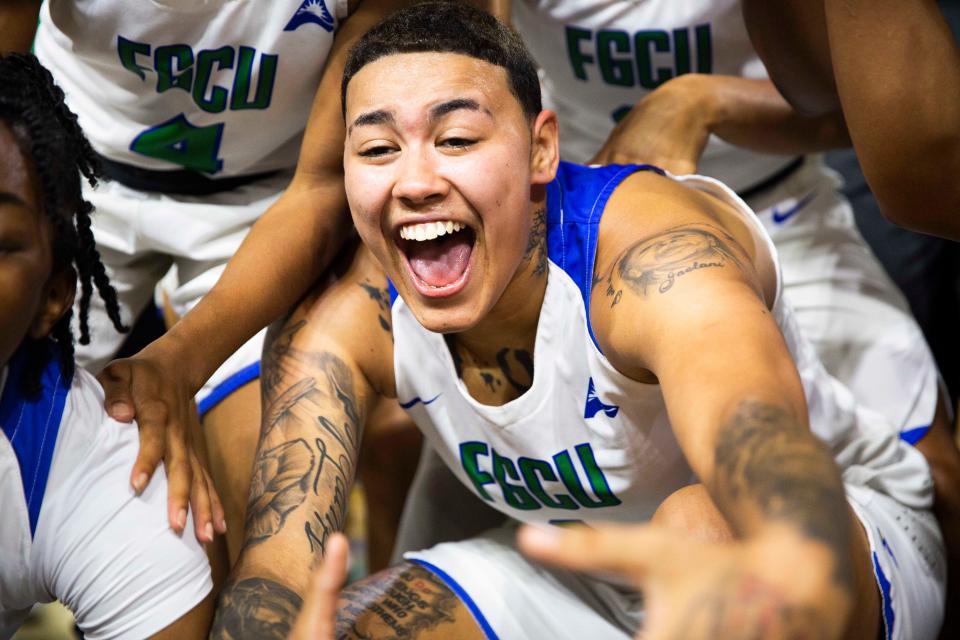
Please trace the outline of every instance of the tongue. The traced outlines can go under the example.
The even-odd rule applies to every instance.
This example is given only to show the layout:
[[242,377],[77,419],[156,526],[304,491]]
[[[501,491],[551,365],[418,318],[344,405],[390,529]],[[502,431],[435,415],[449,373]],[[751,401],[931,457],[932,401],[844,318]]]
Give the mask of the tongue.
[[468,233],[459,232],[428,241],[416,242],[408,242],[406,246],[406,255],[413,271],[420,279],[429,285],[436,287],[446,286],[456,281],[466,270],[472,250],[472,242]]

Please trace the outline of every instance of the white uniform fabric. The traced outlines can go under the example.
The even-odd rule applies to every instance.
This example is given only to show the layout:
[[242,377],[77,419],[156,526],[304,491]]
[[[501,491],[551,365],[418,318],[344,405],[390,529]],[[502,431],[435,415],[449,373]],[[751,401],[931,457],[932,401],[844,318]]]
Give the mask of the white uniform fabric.
[[[35,47],[38,57],[50,69],[97,152],[108,159],[149,170],[191,170],[215,179],[280,170],[281,174],[252,183],[228,193],[197,197],[144,193],[110,182],[84,194],[98,208],[93,217],[94,233],[110,277],[119,292],[125,322],[132,323],[152,297],[154,286],[173,263],[178,267],[180,287],[171,295],[175,311],[182,315],[216,282],[227,259],[235,253],[251,224],[280,195],[295,165],[305,125],[336,28],[347,15],[347,0],[48,0],[43,6]],[[122,342],[99,304],[91,312],[92,345],[78,348],[77,359],[95,373],[107,363]],[[196,398],[201,405],[220,385],[239,386],[233,375],[249,380],[257,370],[263,336],[262,332],[219,370]]]
[[[36,402],[19,397],[17,376],[11,374],[3,391],[5,407],[13,407],[11,424],[3,424],[5,437],[0,437],[0,499],[4,511],[0,531],[0,639],[11,636],[34,604],[59,599],[74,612],[86,639],[145,638],[163,629],[193,609],[213,588],[205,551],[195,539],[191,518],[181,537],[168,528],[166,504],[167,485],[164,470],[159,468],[142,496],[134,496],[128,478],[139,447],[137,426],[115,422],[104,413],[102,389],[91,375],[79,369],[68,388],[55,377],[43,387],[45,399],[57,393],[63,405],[37,413]],[[45,453],[51,466],[35,465]],[[55,362],[47,371],[55,376],[60,372]],[[43,446],[34,449],[27,441],[32,438]]]
[[[747,203],[760,217],[778,249],[783,273],[784,295],[827,370],[850,388],[859,402],[883,414],[914,442],[927,431],[935,413],[938,382],[935,361],[905,300],[857,231],[849,203],[838,191],[841,179],[812,154],[798,172],[747,199]],[[659,85],[685,72],[763,78],[767,75],[748,38],[738,0],[636,1],[626,0],[514,0],[513,21],[542,69],[544,104],[557,110],[562,129],[561,150],[564,160],[587,162],[602,146],[616,122],[614,114],[623,114]],[[794,161],[792,157],[761,154],[734,147],[712,136],[704,153],[698,172],[719,179],[739,193],[758,186]]]
[[[646,522],[666,497],[695,480],[674,437],[659,385],[640,384],[616,371],[594,344],[584,301],[589,298],[598,225],[607,200],[619,182],[639,168],[635,166],[589,169],[562,162],[557,179],[548,190],[547,238],[549,261],[548,282],[536,335],[533,385],[521,396],[502,406],[486,406],[474,401],[458,376],[442,335],[424,330],[400,298],[393,304],[394,361],[398,399],[460,482],[492,507],[518,521],[545,524],[571,521]],[[913,580],[937,586],[942,597],[945,580],[942,542],[929,510],[932,503],[932,483],[924,457],[901,439],[899,429],[871,410],[857,406],[850,392],[824,370],[810,344],[804,339],[789,304],[780,293],[781,277],[777,271],[778,292],[771,309],[796,363],[805,391],[812,431],[833,450],[846,486],[885,497],[926,524],[907,534],[922,540],[915,543],[883,519],[873,520],[867,506],[859,511],[868,527],[879,527],[900,561],[896,572],[883,566],[887,581],[892,574],[902,581],[889,606],[895,611],[911,606]],[[748,207],[719,182],[693,175],[676,179],[733,203],[775,264],[776,250]],[[458,580],[461,573],[478,570],[429,551],[406,556],[432,563]],[[940,624],[934,616],[909,629],[894,625],[892,638],[933,638],[924,624]],[[481,611],[498,605],[481,594],[470,593]],[[572,629],[565,637],[581,637]],[[613,611],[620,605],[605,601]]]

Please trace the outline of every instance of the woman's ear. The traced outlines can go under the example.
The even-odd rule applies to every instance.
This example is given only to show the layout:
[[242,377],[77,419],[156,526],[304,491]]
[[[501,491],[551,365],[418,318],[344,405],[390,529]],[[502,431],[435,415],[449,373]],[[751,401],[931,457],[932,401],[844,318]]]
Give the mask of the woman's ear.
[[538,114],[532,126],[531,165],[531,180],[533,184],[546,185],[555,178],[559,162],[559,126],[556,114],[552,110],[546,109]]
[[75,295],[77,275],[72,267],[67,267],[58,270],[51,275],[45,286],[45,298],[31,324],[28,334],[31,338],[40,339],[47,337],[64,314],[72,307]]

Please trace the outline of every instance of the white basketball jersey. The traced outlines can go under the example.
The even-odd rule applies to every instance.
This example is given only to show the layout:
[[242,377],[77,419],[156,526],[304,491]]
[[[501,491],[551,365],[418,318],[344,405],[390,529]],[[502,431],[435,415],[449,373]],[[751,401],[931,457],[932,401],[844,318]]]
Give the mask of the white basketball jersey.
[[[711,74],[763,78],[767,75],[749,40],[737,0],[513,0],[513,21],[541,69],[544,105],[557,111],[561,125],[561,152],[565,160],[587,163],[601,147],[616,123],[648,93],[674,77],[687,73]],[[759,154],[739,149],[712,136],[701,161],[700,172],[718,179],[739,192],[758,184],[790,163],[790,157]]]
[[[398,399],[459,480],[483,500],[513,518],[529,522],[596,521],[646,521],[667,496],[695,480],[674,437],[660,387],[631,380],[612,367],[594,341],[587,313],[599,223],[606,201],[619,183],[641,166],[584,167],[561,162],[557,178],[548,188],[547,240],[549,261],[548,281],[536,335],[533,385],[521,396],[501,406],[486,406],[473,399],[459,378],[443,336],[424,329],[399,297],[393,303],[394,359]],[[791,311],[781,298],[778,292],[772,311],[798,367],[806,393],[812,431],[833,449],[845,482],[876,489],[911,507],[929,506],[932,486],[923,456],[899,439],[899,433],[877,414],[857,409],[849,392],[825,372],[808,344],[799,333]],[[676,179],[734,204],[775,262],[776,252],[755,216],[728,188],[709,178],[691,176]]]
[[95,149],[109,159],[153,170],[191,169],[215,177],[262,172],[295,167],[304,127],[336,29],[346,14],[347,0],[49,0],[44,3],[35,46],[38,57],[51,70]]
[[140,444],[136,424],[121,424],[109,418],[103,408],[103,391],[93,376],[79,369],[72,379],[64,379],[55,354],[43,372],[41,393],[25,397],[20,388],[25,361],[22,350],[12,358],[0,398],[0,503],[4,512],[0,520],[0,638],[10,637],[35,603],[61,599],[74,613],[86,639],[143,638],[162,630],[196,606],[213,589],[208,561],[190,522],[181,537],[172,531],[167,521],[165,471],[160,467],[141,496],[134,496],[128,480]]

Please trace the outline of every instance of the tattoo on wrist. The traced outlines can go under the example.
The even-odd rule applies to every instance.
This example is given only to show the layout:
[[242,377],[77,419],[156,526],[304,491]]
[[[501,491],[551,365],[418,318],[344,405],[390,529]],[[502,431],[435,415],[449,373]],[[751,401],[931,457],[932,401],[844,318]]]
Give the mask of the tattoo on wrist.
[[219,601],[210,636],[214,640],[238,640],[242,638],[257,639],[286,639],[302,604],[302,599],[292,590],[277,582],[261,578],[250,578],[228,584],[220,596]]
[[851,591],[853,571],[849,555],[850,525],[844,490],[839,471],[829,449],[781,406],[745,400],[718,433],[715,467],[718,488],[717,505],[728,514],[735,508],[735,503],[751,502],[766,519],[786,522],[797,527],[803,534],[826,545],[835,559],[834,579],[841,586]]

